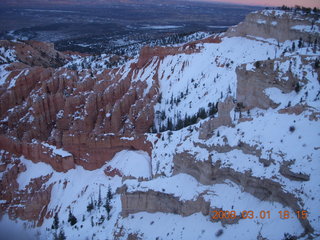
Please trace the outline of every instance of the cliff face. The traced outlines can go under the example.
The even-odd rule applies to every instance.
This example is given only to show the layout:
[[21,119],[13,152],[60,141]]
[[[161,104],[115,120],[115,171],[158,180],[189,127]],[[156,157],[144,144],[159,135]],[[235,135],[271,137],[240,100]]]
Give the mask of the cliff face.
[[6,202],[1,205],[1,218],[7,212],[11,219],[19,219],[31,221],[33,227],[41,226],[47,213],[47,206],[49,205],[51,198],[51,192],[53,184],[45,186],[45,183],[50,179],[51,175],[42,176],[38,178],[35,178],[26,185],[25,189],[19,189],[19,185],[17,181],[18,175],[27,170],[25,166],[15,155],[1,152],[1,156],[2,168],[6,168],[8,166],[13,165],[13,167],[3,175],[0,184],[1,199]]
[[[68,57],[55,51],[52,45],[33,42],[17,43],[10,43],[5,41],[1,44],[6,48],[11,48],[15,53],[18,60],[25,63],[9,63],[2,65],[4,73],[7,73],[7,78],[1,86],[2,90],[0,98],[1,106],[0,112],[2,121],[1,128],[1,148],[16,154],[24,155],[36,162],[40,160],[51,164],[57,171],[65,171],[75,166],[73,163],[61,165],[57,159],[49,160],[51,154],[43,154],[41,142],[47,142],[54,146],[68,150],[72,155],[71,162],[76,162],[90,169],[95,169],[101,166],[106,161],[111,159],[115,153],[122,149],[142,149],[150,152],[150,146],[145,141],[143,134],[148,131],[153,122],[153,107],[158,97],[156,75],[149,84],[138,78],[139,72],[132,65],[122,69],[105,70],[95,74],[88,70],[80,72],[63,68],[47,68],[50,62],[52,67],[56,66],[56,58],[67,59]],[[31,54],[32,58],[37,60],[34,64],[23,59],[25,50]],[[132,141],[124,140],[120,137],[136,136]],[[45,52],[42,58],[36,56],[38,52]]]
[[184,216],[188,216],[200,212],[204,215],[208,216],[210,212],[210,203],[205,201],[202,197],[194,201],[190,200],[186,201],[180,201],[177,197],[167,194],[150,190],[151,191],[145,192],[137,192],[131,193],[125,192],[121,195],[122,213],[121,213],[124,217],[128,217],[129,214],[133,214],[139,212],[146,211],[150,213],[154,213],[158,212],[178,214]]
[[298,11],[265,10],[258,12],[252,13],[248,15],[243,22],[234,27],[232,27],[226,32],[226,36],[232,37],[236,36],[249,37],[259,37],[265,39],[274,39],[279,42],[283,42],[289,40],[294,40],[301,39],[312,43],[320,37],[320,24],[318,20],[318,13],[305,13]]

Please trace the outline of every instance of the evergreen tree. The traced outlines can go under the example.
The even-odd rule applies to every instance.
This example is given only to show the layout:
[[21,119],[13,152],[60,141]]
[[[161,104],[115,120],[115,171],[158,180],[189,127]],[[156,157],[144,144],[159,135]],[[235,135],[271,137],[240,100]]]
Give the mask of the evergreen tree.
[[197,121],[197,115],[196,114],[192,116],[190,120],[191,122],[191,124],[195,124]]
[[302,48],[303,44],[301,36],[298,43],[298,47],[301,48]]
[[185,127],[191,125],[190,117],[188,116],[186,115],[188,114],[185,114],[184,123],[183,123]]
[[100,225],[104,222],[105,218],[102,214],[98,222],[99,226]]
[[91,197],[91,201],[87,206],[87,211],[90,212],[94,209],[94,206],[92,198]]
[[183,128],[184,127],[183,124],[183,120],[179,118],[178,119],[176,127],[176,130],[179,130]]
[[102,203],[101,198],[101,187],[99,184],[99,188],[98,201],[98,207],[99,209]]
[[164,110],[162,110],[161,113],[160,118],[162,121],[166,119],[166,115]]
[[229,84],[228,89],[228,94],[231,94],[231,89]]
[[162,99],[162,93],[160,93],[158,99],[158,103],[161,103]]
[[107,212],[107,219],[109,220],[110,219],[110,215],[111,207],[110,201],[107,197],[106,202],[105,206],[104,206]]
[[200,108],[198,111],[197,117],[203,119],[205,119],[207,116],[207,114],[204,108]]
[[69,210],[69,214],[68,221],[72,227],[74,225],[78,222],[77,221],[76,217],[72,214],[71,210]]
[[168,118],[167,123],[167,130],[171,130],[169,131],[173,130],[173,126],[171,118]]
[[315,69],[318,69],[320,66],[320,62],[318,57],[315,61]]
[[57,240],[65,240],[66,238],[65,234],[63,229],[61,229],[58,236]]
[[300,86],[299,82],[297,82],[295,86],[295,90],[297,94],[299,92],[301,87]]
[[109,202],[111,200],[113,196],[112,195],[111,189],[110,185],[108,186],[107,199],[109,199]]
[[54,220],[52,225],[52,229],[56,229],[56,231],[59,227],[59,220],[58,215],[59,214],[55,213]]
[[209,115],[212,116],[218,112],[218,110],[213,102],[210,106],[209,111]]

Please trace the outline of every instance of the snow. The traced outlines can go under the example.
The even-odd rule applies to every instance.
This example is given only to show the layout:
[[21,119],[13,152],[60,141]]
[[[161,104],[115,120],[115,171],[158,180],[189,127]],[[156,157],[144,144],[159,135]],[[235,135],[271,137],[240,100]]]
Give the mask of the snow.
[[42,145],[51,149],[53,153],[53,154],[58,155],[62,157],[67,157],[72,156],[72,154],[66,151],[61,148],[60,149],[56,148],[56,146],[51,145],[47,143],[42,143]]
[[6,68],[10,65],[8,64],[2,64],[4,65],[0,65],[0,86],[5,84],[6,80],[10,74],[11,72],[6,70]]
[[125,150],[118,152],[114,157],[114,158],[106,165],[117,169],[125,176],[131,176],[137,178],[141,177],[146,178],[150,178],[151,176],[151,166],[150,168],[151,161],[149,156],[147,152],[141,151],[134,151]]
[[150,29],[157,30],[170,29],[174,29],[183,27],[183,26],[167,25],[159,25],[157,26],[144,26],[139,28],[144,29]]
[[0,47],[0,60],[2,60],[2,61],[7,63],[16,61],[16,53],[14,49],[5,49],[4,47]]
[[246,65],[246,71],[254,71],[255,69],[255,67],[253,63],[249,63],[247,64]]
[[[211,187],[207,187],[207,194],[204,195],[205,200],[210,202],[212,208],[219,207],[226,211],[235,210],[238,215],[243,211],[253,211],[255,214],[255,219],[240,219],[238,223],[222,226],[221,222],[213,222],[209,220],[212,215],[204,216],[200,213],[196,213],[185,217],[168,213],[149,213],[143,212],[129,215],[129,217],[120,219],[119,224],[124,228],[124,232],[142,234],[144,239],[155,239],[162,236],[171,239],[210,239],[222,228],[224,233],[218,238],[224,240],[232,239],[236,239],[240,236],[244,239],[256,239],[252,236],[259,236],[259,232],[265,237],[269,239],[282,239],[284,233],[288,232],[298,235],[302,233],[303,229],[296,217],[291,219],[281,220],[278,211],[289,211],[293,217],[293,212],[289,209],[283,207],[279,204],[265,201],[261,201],[244,192],[238,187],[229,181],[223,184],[217,184]],[[259,216],[260,211],[270,211],[270,219],[260,219]]]
[[211,25],[207,27],[212,28],[222,28],[223,29],[231,27],[232,26],[215,26]]
[[[235,90],[237,78],[235,68],[245,63],[251,63],[256,61],[274,57],[274,53],[276,48],[275,41],[257,43],[257,41],[246,38],[237,37],[231,38],[223,38],[222,42],[218,44],[204,44],[200,53],[191,55],[182,54],[173,56],[168,56],[160,62],[158,74],[158,79],[160,79],[160,87],[162,94],[162,99],[161,103],[155,106],[156,112],[166,112],[166,119],[160,120],[159,114],[156,116],[155,125],[166,124],[168,118],[172,118],[175,123],[179,115],[183,120],[186,115],[191,116],[197,113],[200,107],[208,109],[208,103],[215,103],[218,101],[222,101],[228,96],[235,96]],[[178,104],[171,104],[171,97],[177,98],[182,95]],[[227,93],[229,88],[231,93]]]
[[126,140],[133,141],[134,139],[134,137],[121,137],[122,140]]
[[8,89],[10,89],[14,87],[15,87],[16,81],[21,75],[25,73],[25,71],[21,71],[19,74],[12,78],[8,87]]
[[124,182],[128,187],[127,191],[129,192],[154,190],[160,192],[164,192],[168,194],[172,194],[172,195],[177,197],[183,201],[190,200],[194,200],[198,197],[199,193],[203,192],[207,187],[199,183],[196,179],[189,175],[185,174],[179,174],[169,178],[167,177],[159,177],[154,179],[150,181],[140,182],[135,181],[137,180],[127,180]]
[[320,32],[320,28],[318,26],[314,25],[313,26],[307,25],[296,25],[292,27],[291,28],[291,29],[300,31],[301,32],[313,32],[317,33],[317,32],[319,33]]
[[[110,187],[113,194],[117,187],[121,186],[121,177],[116,177],[111,179],[105,175],[104,170],[106,166],[94,171],[88,171],[79,166],[65,173],[55,172],[49,164],[41,163],[34,163],[22,157],[19,159],[26,167],[27,171],[19,173],[18,179],[19,189],[23,189],[29,182],[32,178],[36,178],[50,174],[51,176],[44,186],[48,187],[49,185],[53,184],[51,195],[51,200],[46,211],[58,212],[61,227],[64,231],[67,239],[76,239],[80,237],[85,239],[91,237],[94,233],[99,240],[106,236],[112,236],[113,229],[108,226],[114,226],[121,209],[121,204],[119,195],[115,195],[111,201],[112,208],[111,212],[112,218],[108,221],[106,220],[103,225],[99,225],[91,226],[91,221],[98,222],[101,215],[107,215],[103,205],[99,208],[95,207],[91,213],[86,211],[87,206],[91,199],[97,202],[100,188],[101,194],[102,204],[105,204],[108,187]],[[42,239],[51,239],[54,232],[53,230],[48,231],[51,227],[53,220],[44,218],[44,223],[42,227],[33,229],[31,224],[25,225],[25,222],[17,222],[15,228],[17,231],[19,226],[24,227],[24,231],[31,235],[40,234]],[[78,222],[78,231],[67,223],[68,215],[70,207]],[[2,219],[0,227],[4,224]]]
[[266,24],[266,20],[258,19],[257,22],[259,24]]
[[60,110],[57,114],[56,116],[58,120],[59,119],[62,118],[64,114],[64,110]]
[[279,10],[263,10],[260,12],[262,15],[269,16],[281,17],[288,14],[286,11]]

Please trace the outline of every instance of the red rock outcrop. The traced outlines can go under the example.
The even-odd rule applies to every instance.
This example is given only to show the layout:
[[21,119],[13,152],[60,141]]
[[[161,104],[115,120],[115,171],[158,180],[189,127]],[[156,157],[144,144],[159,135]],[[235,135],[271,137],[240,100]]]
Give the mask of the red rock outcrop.
[[[1,90],[0,95],[1,106],[0,111],[0,119],[3,119],[0,128],[1,139],[0,148],[18,155],[23,155],[35,162],[41,161],[48,163],[57,171],[66,171],[74,167],[75,162],[90,170],[98,168],[113,157],[115,153],[124,149],[135,149],[144,150],[151,153],[151,146],[142,135],[149,130],[153,123],[153,106],[156,102],[158,93],[157,89],[158,83],[156,73],[153,77],[153,85],[149,87],[145,81],[134,80],[133,73],[139,71],[133,66],[124,74],[125,66],[119,69],[105,70],[98,74],[88,70],[80,72],[63,68],[56,69],[52,68],[44,68],[48,61],[43,60],[34,67],[20,63],[13,63],[5,68],[11,72]],[[53,45],[33,42],[13,43],[4,40],[3,44],[8,47],[14,47],[17,57],[21,61],[24,49],[34,47],[33,51],[38,52],[44,51],[45,47],[53,48]],[[44,146],[37,142],[47,142],[55,146],[68,150],[73,156],[66,159],[58,156],[52,156],[49,150],[44,150]],[[49,49],[46,57],[52,57],[57,54],[64,56],[53,49]],[[137,136],[132,141],[122,140],[124,136]],[[146,87],[150,90],[145,93]],[[12,83],[14,77],[16,82]]]
[[54,49],[53,43],[48,43],[31,40],[27,41],[22,41],[16,42],[5,40],[0,40],[0,46],[6,49],[13,49],[15,53],[17,60],[30,66],[54,67],[61,67],[65,63],[66,59],[65,55]]
[[10,165],[14,165],[5,172],[0,183],[0,193],[2,202],[0,204],[0,219],[3,214],[7,212],[11,219],[15,219],[19,218],[24,220],[28,220],[33,222],[34,226],[38,226],[42,225],[43,220],[46,213],[46,208],[50,201],[52,185],[46,186],[45,183],[50,179],[50,175],[32,179],[28,185],[23,189],[19,190],[19,185],[16,179],[20,173],[25,171],[27,169],[25,167],[16,156],[6,152],[1,152],[1,159],[6,169]]

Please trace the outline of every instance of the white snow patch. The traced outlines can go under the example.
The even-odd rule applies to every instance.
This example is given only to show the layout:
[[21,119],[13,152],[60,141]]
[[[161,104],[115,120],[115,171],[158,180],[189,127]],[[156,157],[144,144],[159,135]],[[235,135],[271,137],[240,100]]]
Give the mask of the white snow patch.
[[130,176],[138,178],[141,177],[146,178],[150,178],[151,176],[151,168],[150,164],[151,162],[150,157],[147,152],[141,151],[136,151],[124,150],[122,151],[117,153],[114,157],[107,165],[108,166],[118,169],[122,174],[126,176]]
[[61,148],[60,149],[56,148],[56,146],[51,145],[47,143],[44,143],[43,141],[42,145],[49,148],[53,150],[53,153],[62,157],[68,157],[73,155],[70,152],[66,151]]

